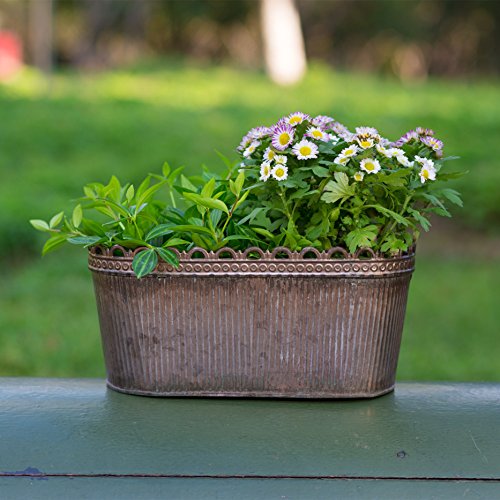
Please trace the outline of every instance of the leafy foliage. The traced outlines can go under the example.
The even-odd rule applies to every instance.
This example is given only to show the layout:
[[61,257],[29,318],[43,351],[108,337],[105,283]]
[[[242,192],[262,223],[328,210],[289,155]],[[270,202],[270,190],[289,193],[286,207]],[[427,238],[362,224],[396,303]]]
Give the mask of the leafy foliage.
[[334,246],[344,246],[352,253],[365,246],[385,256],[407,251],[417,240],[420,228],[430,229],[429,215],[433,213],[450,217],[446,204],[462,205],[459,193],[439,184],[460,174],[441,172],[446,160],[442,158],[442,144],[428,128],[411,131],[394,144],[381,137],[375,129],[363,126],[352,133],[332,118],[321,116],[312,119],[301,112],[282,118],[274,127],[257,127],[244,137],[240,146],[243,162],[237,167],[220,154],[228,169],[227,174],[221,177],[204,169],[202,175],[188,178],[180,167],[174,170],[166,163],[161,174],[150,174],[139,185],[123,184],[113,175],[107,185],[95,182],[84,186],[84,194],[69,216],[60,211],[47,221],[36,219],[30,221],[34,228],[49,235],[41,253],[45,254],[67,243],[88,247],[120,245],[128,249],[137,249],[132,267],[138,278],[151,274],[160,259],[175,267],[179,264],[177,252],[198,246],[212,251],[228,246],[239,251],[253,245],[268,250],[282,245],[296,251],[310,246],[324,251]]

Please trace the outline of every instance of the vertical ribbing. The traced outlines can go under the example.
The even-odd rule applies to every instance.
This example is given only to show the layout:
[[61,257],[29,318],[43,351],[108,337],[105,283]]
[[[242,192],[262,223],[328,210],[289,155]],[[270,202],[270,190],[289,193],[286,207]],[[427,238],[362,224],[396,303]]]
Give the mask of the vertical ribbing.
[[165,276],[139,280],[129,276],[119,276],[95,272],[94,281],[109,382],[112,386],[131,392],[162,394],[278,395],[316,397],[344,397],[375,394],[388,389],[393,385],[406,305],[409,275],[354,278],[323,276]]

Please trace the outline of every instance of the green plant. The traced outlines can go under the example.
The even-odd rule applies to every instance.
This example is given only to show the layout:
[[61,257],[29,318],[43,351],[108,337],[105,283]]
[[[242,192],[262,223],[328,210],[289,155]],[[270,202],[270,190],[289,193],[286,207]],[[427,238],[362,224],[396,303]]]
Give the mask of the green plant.
[[[243,228],[236,227],[233,222],[236,209],[245,201],[250,191],[243,192],[244,174],[240,173],[235,179],[222,180],[216,175],[205,172],[202,177],[189,179],[182,174],[183,167],[173,170],[165,163],[161,175],[150,174],[137,188],[131,184],[121,184],[117,177],[113,176],[107,185],[95,182],[84,186],[84,197],[80,198],[70,217],[60,211],[48,221],[37,219],[29,221],[36,230],[48,233],[49,237],[42,250],[43,255],[67,243],[89,247],[100,245],[108,248],[119,245],[127,249],[142,249],[134,256],[133,269],[139,279],[152,272],[160,259],[174,266],[178,266],[178,256],[171,248],[182,250],[196,245],[211,250],[216,250],[225,246],[230,246],[239,249],[243,240],[249,239]],[[169,204],[159,199],[159,190],[165,188],[169,197]]]
[[[69,217],[60,212],[47,221],[36,219],[30,221],[33,227],[50,235],[42,250],[43,255],[67,243],[89,247],[98,245],[110,248],[116,245],[129,249],[138,249],[133,260],[133,269],[138,278],[151,274],[160,259],[173,266],[179,266],[178,251],[199,247],[214,251],[226,247],[242,250],[251,246],[268,249],[284,246],[294,251],[309,247],[324,250],[337,246],[346,247],[353,255],[359,248],[369,248],[381,255],[388,256],[407,251],[417,241],[420,226],[427,231],[430,226],[428,216],[432,213],[449,217],[448,203],[462,204],[459,192],[441,186],[442,182],[457,177],[462,173],[446,173],[441,170],[449,158],[442,158],[442,143],[431,130],[419,128],[406,134],[393,144],[371,127],[359,127],[354,134],[332,118],[325,116],[313,118],[299,112],[283,118],[275,126],[253,128],[243,139],[239,147],[243,161],[237,168],[223,157],[228,169],[227,175],[221,177],[205,169],[201,176],[189,178],[182,174],[182,167],[173,170],[165,163],[161,175],[151,174],[136,188],[133,184],[122,185],[114,175],[107,185],[92,183],[84,187],[84,194]],[[168,203],[160,197],[165,191]]]
[[458,191],[442,186],[443,182],[463,175],[459,172],[443,172],[445,162],[455,157],[442,158],[443,143],[435,137],[432,130],[420,128],[407,133],[394,143],[380,136],[376,128],[360,127],[353,133],[331,117],[319,116],[312,118],[300,111],[283,118],[271,127],[256,127],[243,138],[239,148],[247,178],[254,183],[246,208],[249,213],[248,222],[255,226],[254,230],[273,246],[283,245],[293,250],[309,247],[326,250],[334,246],[344,246],[353,254],[360,248],[370,248],[380,254],[389,256],[409,249],[418,238],[420,227],[427,231],[431,225],[428,217],[431,213],[451,217],[446,204],[463,205]]

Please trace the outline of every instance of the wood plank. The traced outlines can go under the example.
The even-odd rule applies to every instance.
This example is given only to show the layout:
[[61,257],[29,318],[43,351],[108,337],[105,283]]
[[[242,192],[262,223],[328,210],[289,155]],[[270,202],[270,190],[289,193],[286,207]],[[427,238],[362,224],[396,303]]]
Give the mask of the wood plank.
[[498,498],[500,489],[498,484],[479,482],[426,482],[367,480],[289,480],[271,479],[264,480],[210,479],[189,479],[89,478],[76,478],[72,479],[54,478],[43,480],[20,478],[0,478],[1,497],[7,499],[20,498],[34,500],[44,499],[59,500],[97,499],[101,500],[114,499],[126,500],[149,499],[188,499],[249,500],[284,500],[308,500],[340,498],[345,499],[381,499],[385,500],[463,498],[486,499]]
[[[123,395],[106,389],[102,380],[22,379],[0,379],[0,471],[7,474],[23,471],[30,467],[48,474],[143,474],[202,476],[328,477],[383,478],[500,479],[500,384],[399,384],[395,393],[372,400],[342,401],[319,401],[153,398]],[[13,481],[31,481],[14,477]]]

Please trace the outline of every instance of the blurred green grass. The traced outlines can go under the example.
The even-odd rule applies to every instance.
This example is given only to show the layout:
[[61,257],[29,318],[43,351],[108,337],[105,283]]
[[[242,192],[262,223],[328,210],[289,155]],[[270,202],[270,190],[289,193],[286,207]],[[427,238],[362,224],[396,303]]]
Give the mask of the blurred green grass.
[[[213,168],[222,166],[215,149],[235,159],[233,151],[243,134],[254,125],[274,123],[281,115],[300,109],[313,114],[330,114],[348,126],[369,125],[377,127],[384,135],[396,139],[405,131],[419,125],[434,128],[447,147],[444,153],[461,156],[455,167],[472,171],[454,185],[464,193],[466,208],[458,214],[464,224],[490,232],[498,231],[500,216],[498,200],[500,142],[500,91],[497,82],[465,83],[434,81],[413,87],[371,76],[337,73],[320,66],[313,67],[305,81],[286,90],[270,84],[262,74],[221,67],[195,67],[180,63],[93,75],[55,74],[49,84],[33,72],[0,87],[0,108],[4,118],[0,126],[0,224],[2,275],[0,283],[0,375],[77,376],[102,376],[104,372],[92,287],[84,253],[73,248],[41,259],[38,255],[42,239],[26,222],[33,217],[45,218],[70,205],[70,200],[79,197],[83,183],[96,180],[106,181],[112,173],[132,182],[159,168],[164,160],[194,172],[203,162]],[[498,329],[496,299],[500,274],[498,258],[476,258],[470,248],[449,260],[447,247],[460,247],[460,241],[442,241],[443,252],[421,253],[412,284],[398,377],[408,379],[475,380],[500,380]]]

